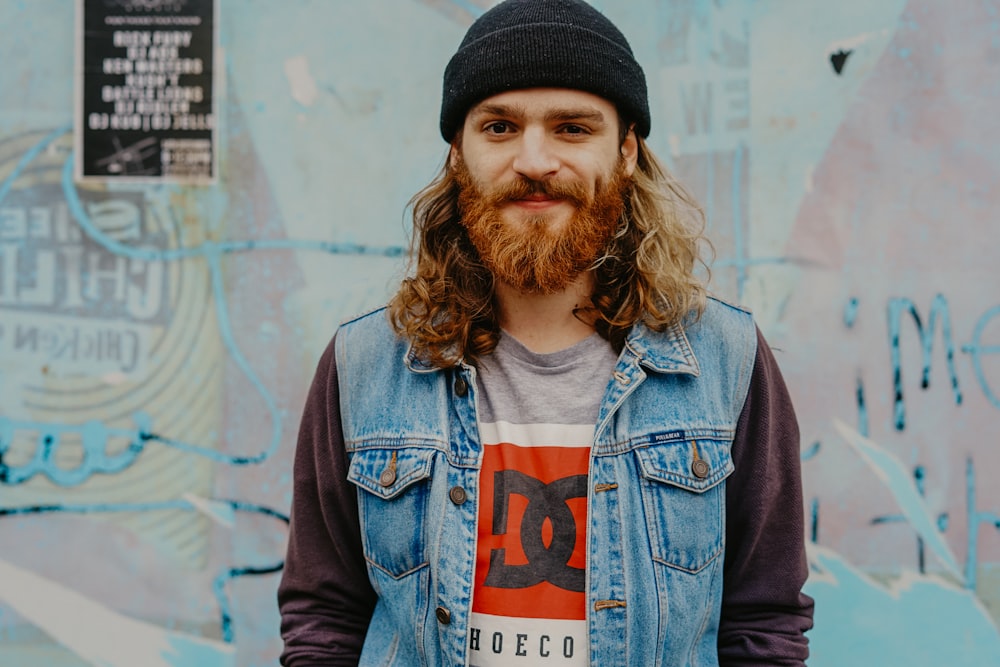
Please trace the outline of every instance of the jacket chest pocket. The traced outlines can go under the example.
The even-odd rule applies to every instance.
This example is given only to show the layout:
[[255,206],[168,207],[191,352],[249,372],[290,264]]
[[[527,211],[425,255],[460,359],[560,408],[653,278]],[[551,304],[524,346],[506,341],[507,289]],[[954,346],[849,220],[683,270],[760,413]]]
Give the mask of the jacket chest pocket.
[[366,559],[372,565],[394,578],[400,578],[427,564],[425,532],[430,491],[430,482],[435,452],[431,448],[401,447],[392,449],[368,449],[356,451],[352,456],[347,478],[358,487],[359,515]]
[[700,571],[722,553],[724,542],[725,510],[724,480],[733,470],[729,441],[713,439],[690,439],[683,441],[656,444],[636,450],[641,477],[640,484],[642,500],[653,559],[669,567],[692,573]]

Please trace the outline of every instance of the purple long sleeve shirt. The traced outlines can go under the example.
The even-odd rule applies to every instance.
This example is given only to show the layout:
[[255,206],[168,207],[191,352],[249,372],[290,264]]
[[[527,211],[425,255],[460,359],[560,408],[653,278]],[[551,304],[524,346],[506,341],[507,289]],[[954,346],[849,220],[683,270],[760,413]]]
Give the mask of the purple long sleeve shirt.
[[[808,573],[805,552],[798,427],[788,392],[770,348],[758,332],[757,353],[749,391],[737,426],[732,452],[735,469],[726,482],[726,543],[723,582],[724,589],[718,643],[720,667],[802,666],[809,653],[805,631],[812,627],[813,600],[801,592]],[[333,667],[357,664],[377,596],[368,581],[362,548],[355,487],[347,481],[348,462],[341,429],[337,372],[332,341],[321,358],[304,407],[294,465],[293,501],[287,559],[278,592],[284,650],[280,661],[287,667]]]

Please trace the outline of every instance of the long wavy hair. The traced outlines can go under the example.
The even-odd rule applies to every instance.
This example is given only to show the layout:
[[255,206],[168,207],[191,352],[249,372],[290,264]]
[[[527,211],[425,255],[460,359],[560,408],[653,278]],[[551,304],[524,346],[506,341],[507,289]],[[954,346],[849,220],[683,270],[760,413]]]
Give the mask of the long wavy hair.
[[[590,305],[577,312],[620,352],[630,328],[639,321],[660,332],[689,317],[697,318],[705,307],[706,283],[694,274],[698,265],[709,271],[701,256],[702,244],[711,249],[703,234],[705,223],[703,211],[688,191],[662,165],[639,136],[637,164],[624,193],[625,208],[617,230],[605,252],[592,265],[595,286]],[[412,198],[409,204],[413,214],[410,277],[405,278],[389,305],[389,318],[397,333],[409,339],[414,350],[424,363],[446,369],[464,360],[471,363],[494,350],[500,334],[493,279],[468,237],[458,209],[459,188],[448,159],[434,180]]]

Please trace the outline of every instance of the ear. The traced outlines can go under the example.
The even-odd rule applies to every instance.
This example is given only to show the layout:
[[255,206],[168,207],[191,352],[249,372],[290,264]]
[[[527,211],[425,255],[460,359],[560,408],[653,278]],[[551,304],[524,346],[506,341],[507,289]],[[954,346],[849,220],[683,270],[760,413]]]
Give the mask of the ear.
[[627,178],[632,175],[635,169],[637,163],[638,149],[638,141],[635,132],[635,128],[633,123],[629,128],[621,144],[620,151],[625,164],[624,167],[624,174]]
[[464,127],[459,127],[450,143],[449,154],[449,167],[454,170],[462,158],[462,148],[464,133]]

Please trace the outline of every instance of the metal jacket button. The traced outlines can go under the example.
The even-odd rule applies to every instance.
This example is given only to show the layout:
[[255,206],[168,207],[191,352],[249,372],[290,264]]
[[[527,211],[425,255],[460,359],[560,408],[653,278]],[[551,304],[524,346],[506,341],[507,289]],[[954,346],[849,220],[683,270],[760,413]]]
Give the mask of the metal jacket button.
[[382,471],[379,478],[379,483],[384,487],[388,487],[393,485],[397,478],[396,472],[397,462],[397,453],[394,451],[390,460],[386,467]]
[[461,505],[467,500],[467,494],[463,487],[459,486],[453,486],[449,492],[449,499],[456,505]]
[[703,459],[697,459],[692,462],[691,469],[692,473],[699,479],[703,479],[709,475],[709,466]]
[[458,397],[465,397],[468,392],[468,385],[465,379],[459,376],[455,381],[454,385],[454,389],[455,393]]
[[446,608],[442,606],[438,606],[435,611],[438,621],[442,624],[446,625],[450,624],[451,620],[451,615],[450,611]]

